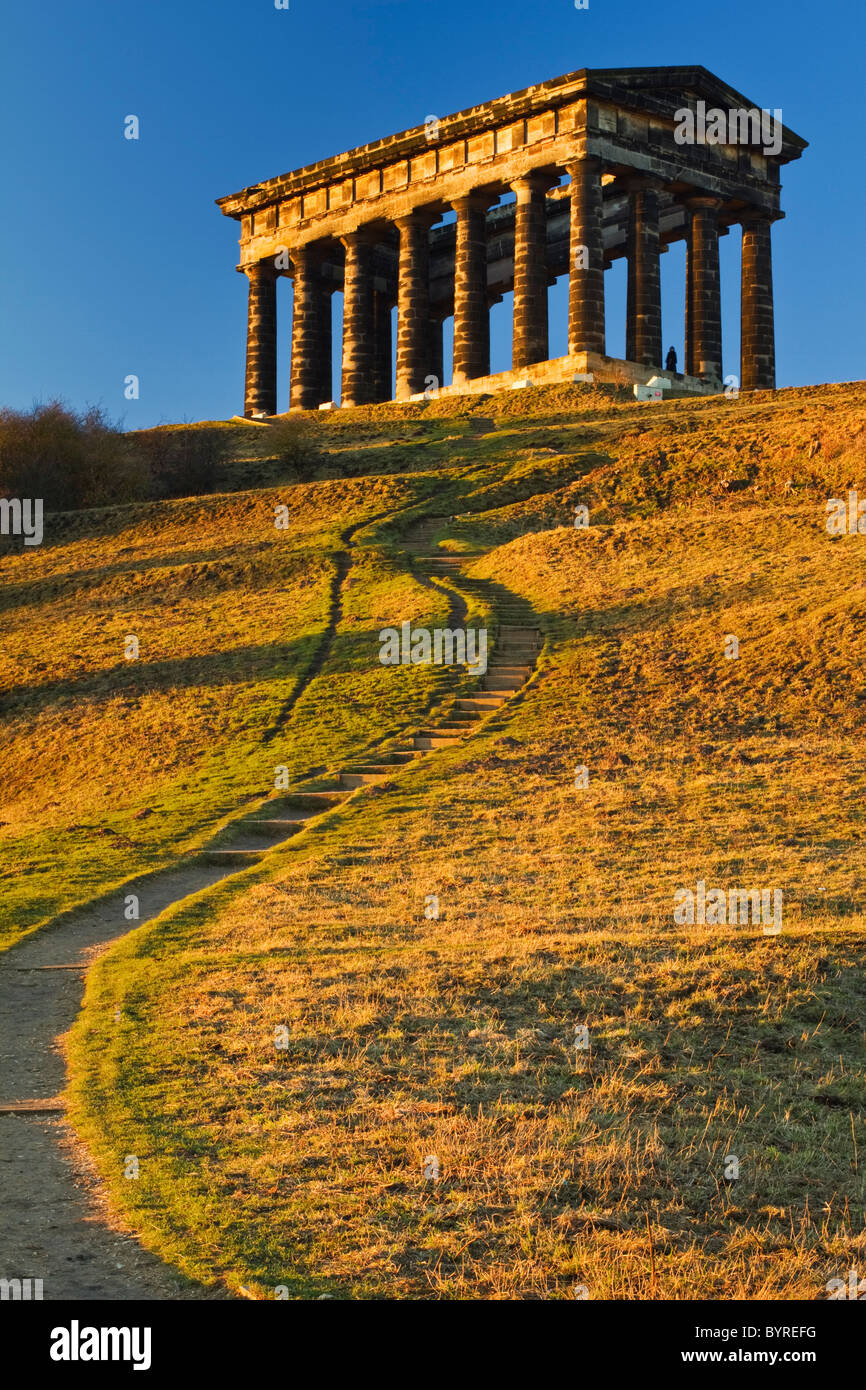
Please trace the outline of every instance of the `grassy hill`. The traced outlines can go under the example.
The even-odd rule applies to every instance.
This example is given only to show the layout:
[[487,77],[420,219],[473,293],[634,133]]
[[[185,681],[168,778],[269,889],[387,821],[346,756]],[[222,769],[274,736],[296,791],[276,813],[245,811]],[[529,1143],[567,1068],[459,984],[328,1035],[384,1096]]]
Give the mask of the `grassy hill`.
[[[71,1038],[73,1120],[95,1156],[116,1208],[147,1245],[194,1277],[257,1297],[456,1298],[823,1298],[825,1282],[866,1258],[863,891],[866,536],[826,534],[826,498],[866,487],[866,386],[848,385],[641,406],[611,394],[561,387],[464,402],[360,409],[312,423],[327,453],[316,480],[288,485],[262,443],[223,480],[234,489],[254,467],[256,488],[69,518],[55,543],[0,560],[4,588],[3,863],[9,937],[135,872],[197,852],[217,823],[267,791],[275,762],[319,776],[420,719],[433,694],[431,668],[381,668],[376,634],[383,625],[444,620],[448,583],[431,579],[412,523],[435,514],[438,548],[465,560],[455,585],[495,630],[498,613],[473,596],[482,591],[531,605],[546,643],[533,681],[467,739],[399,770],[254,866],[132,932],[91,970],[85,1008]],[[676,893],[706,885],[783,890],[784,930],[676,923]],[[140,662],[123,661],[123,636],[140,635]],[[140,1158],[140,1180],[123,1180],[125,1155]],[[289,531],[272,526],[278,502],[290,506]],[[424,916],[427,894],[439,896],[439,920]]]
[[[362,486],[340,482],[132,507],[69,517],[57,544],[0,559],[4,635],[0,693],[0,768],[4,789],[0,839],[4,909],[0,940],[9,941],[63,909],[206,843],[218,823],[273,786],[275,764],[294,772],[341,757],[363,740],[368,706],[382,696],[402,718],[419,709],[429,695],[430,671],[414,667],[398,692],[369,663],[360,631],[382,623],[394,605],[420,619],[432,615],[437,599],[375,547],[363,551],[336,623],[332,611],[345,533],[385,510],[390,515],[412,501],[415,493],[398,479],[381,479]],[[301,681],[320,652],[328,662],[302,695],[303,724],[284,718]],[[327,706],[340,680],[350,675],[354,693],[335,722]],[[289,506],[289,530],[276,530],[274,508]],[[127,635],[138,638],[138,659],[125,659]]]

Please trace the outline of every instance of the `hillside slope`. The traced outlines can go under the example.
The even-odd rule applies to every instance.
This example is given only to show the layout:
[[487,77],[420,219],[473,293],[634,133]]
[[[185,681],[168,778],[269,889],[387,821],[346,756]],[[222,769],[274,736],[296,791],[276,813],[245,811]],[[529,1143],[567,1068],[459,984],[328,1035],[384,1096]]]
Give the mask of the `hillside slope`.
[[[291,773],[344,756],[364,735],[344,704],[341,721],[332,721],[328,706],[342,672],[349,673],[364,703],[394,692],[357,652],[357,628],[386,621],[393,604],[419,618],[432,616],[437,600],[407,573],[396,573],[381,549],[366,550],[353,571],[353,587],[337,615],[332,611],[345,541],[368,520],[412,504],[415,491],[397,479],[334,482],[71,515],[54,544],[0,558],[3,635],[0,674],[2,821],[0,828],[0,946],[74,904],[205,845],[221,822],[273,786],[275,764],[287,765]],[[394,702],[408,717],[429,699],[430,673],[415,667]],[[300,694],[305,713],[304,737],[298,742],[285,714]],[[330,664],[305,687],[313,662],[327,652]],[[288,530],[274,526],[277,505],[288,507]],[[127,660],[127,637],[137,638],[138,656]]]
[[[405,538],[408,517],[435,513],[440,552],[463,557],[463,584],[485,581],[533,608],[546,645],[526,690],[459,743],[398,771],[251,871],[169,911],[121,941],[90,973],[86,1006],[71,1038],[73,1120],[99,1163],[113,1202],[149,1246],[192,1277],[260,1296],[389,1298],[812,1298],[864,1256],[863,860],[866,536],[826,534],[825,500],[855,486],[866,497],[866,388],[858,385],[645,407],[560,388],[461,405],[449,424],[444,402],[407,410],[405,423],[378,407],[329,423],[332,469],[345,454],[353,483],[297,485],[298,506],[321,507],[324,487],[342,488],[341,523],[372,516],[357,558],[370,579],[350,591],[362,639],[341,652],[341,696],[292,709],[291,738],[304,751],[314,730],[336,758],[380,735],[397,672],[377,666],[379,624],[438,612],[417,590],[421,548]],[[782,892],[782,933],[769,936],[756,923],[689,924],[674,919],[677,896],[699,884]],[[319,630],[333,535],[304,545],[300,570],[281,560],[279,584],[309,582],[289,635]],[[273,702],[224,747],[220,808],[249,781]],[[90,743],[101,778],[116,775],[110,744]],[[223,647],[228,614],[202,606]],[[140,1157],[141,1180],[123,1181],[123,1155]],[[167,855],[181,836],[179,813],[158,846]],[[227,536],[227,565],[247,544]],[[589,508],[589,527],[574,528],[576,506]],[[430,893],[439,898],[439,918],[424,914]],[[268,650],[274,681],[283,654]],[[401,454],[393,475],[382,455]]]

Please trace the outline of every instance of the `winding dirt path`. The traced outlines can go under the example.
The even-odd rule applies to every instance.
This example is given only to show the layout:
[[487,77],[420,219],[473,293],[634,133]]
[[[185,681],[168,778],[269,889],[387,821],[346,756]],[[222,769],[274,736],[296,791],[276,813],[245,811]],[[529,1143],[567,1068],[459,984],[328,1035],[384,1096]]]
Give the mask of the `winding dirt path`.
[[[125,897],[133,891],[140,899],[139,926],[175,903],[233,874],[268,850],[267,843],[252,849],[218,850],[191,864],[150,874],[30,935],[0,956],[0,1278],[42,1279],[45,1300],[160,1300],[226,1298],[225,1290],[210,1290],[185,1278],[139,1245],[134,1234],[113,1225],[89,1158],[63,1118],[61,1094],[67,1082],[62,1040],[80,1010],[87,967],[114,941],[133,928],[124,916]],[[476,722],[500,707],[523,684],[534,663],[537,644],[526,636],[532,629],[519,625],[499,627],[499,675],[492,665],[478,694],[456,701],[450,718],[418,733],[408,749],[385,755],[386,761],[342,773],[332,792],[300,793],[288,819],[255,821],[256,834],[271,826],[278,842],[321,812],[314,799],[351,795],[348,789],[396,771],[402,763],[472,733]],[[329,622],[311,662],[280,714],[275,728],[281,728],[300,695],[321,668],[336,633],[355,532],[381,518],[369,518],[344,533],[334,581]],[[445,579],[459,561],[452,557],[418,555],[417,549],[429,544],[438,519],[428,517],[406,533],[415,564],[424,561],[439,580]],[[449,622],[465,619],[465,599],[451,589]],[[523,606],[511,608],[505,603],[505,621],[520,625],[533,615]],[[488,584],[483,586],[499,607],[507,594]]]
[[[18,942],[0,956],[0,1278],[42,1279],[44,1299],[163,1299],[224,1297],[189,1281],[138,1245],[135,1237],[110,1225],[100,1185],[87,1155],[63,1117],[62,1093],[67,1079],[62,1040],[81,1009],[87,968],[111,943],[134,928],[124,917],[125,898],[132,892],[139,897],[138,927],[178,902],[247,866],[232,855],[219,862],[199,862],[156,872],[124,885],[114,895],[67,915]],[[333,642],[342,610],[342,587],[351,563],[350,549],[356,532],[391,513],[383,513],[349,527],[342,535],[332,586],[328,622],[310,662],[277,716],[270,738],[283,727],[298,699],[321,669]]]
[[[45,1300],[77,1299],[143,1300],[224,1297],[189,1282],[139,1245],[135,1238],[109,1226],[97,1182],[86,1155],[60,1113],[0,1113],[0,1278],[42,1278]],[[71,1026],[81,1006],[86,968],[110,943],[131,929],[124,917],[124,895],[135,890],[140,896],[141,922],[152,919],[172,903],[217,881],[233,870],[205,864],[163,873],[123,888],[116,896],[25,938],[0,956],[0,1073],[3,1097],[47,1100],[58,1096],[66,1084],[66,1070],[60,1039]]]

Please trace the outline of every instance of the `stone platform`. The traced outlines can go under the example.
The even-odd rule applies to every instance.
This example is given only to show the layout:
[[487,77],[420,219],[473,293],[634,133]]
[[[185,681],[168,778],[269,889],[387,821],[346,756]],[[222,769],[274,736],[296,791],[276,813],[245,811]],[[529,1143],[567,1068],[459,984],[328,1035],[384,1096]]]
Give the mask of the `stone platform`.
[[[525,369],[511,370],[471,379],[462,383],[450,384],[430,393],[438,398],[449,398],[469,394],[489,394],[508,389],[517,389],[523,386],[546,386],[555,384],[579,382],[590,376],[593,382],[630,387],[648,384],[655,376],[671,381],[670,395],[709,395],[719,393],[723,388],[721,382],[708,382],[696,377],[672,372],[594,353],[577,353],[533,364]],[[425,399],[424,393],[420,393],[410,399]]]

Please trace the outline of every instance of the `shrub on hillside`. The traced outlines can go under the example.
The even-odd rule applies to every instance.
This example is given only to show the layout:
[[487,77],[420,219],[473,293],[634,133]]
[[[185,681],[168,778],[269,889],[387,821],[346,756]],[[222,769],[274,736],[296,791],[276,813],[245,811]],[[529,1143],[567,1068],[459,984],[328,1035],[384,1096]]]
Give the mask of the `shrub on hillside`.
[[263,444],[269,453],[276,456],[285,473],[286,480],[302,482],[313,480],[322,468],[325,457],[315,427],[300,417],[284,416],[268,427],[268,432]]
[[0,496],[41,498],[48,510],[62,510],[105,505],[141,498],[148,494],[147,466],[137,457],[126,436],[95,406],[78,413],[58,401],[36,404],[30,412],[0,409]]
[[180,425],[137,431],[129,436],[132,446],[150,478],[150,495],[156,499],[198,495],[213,491],[218,485],[220,469],[225,460],[229,442],[224,431],[216,427]]

